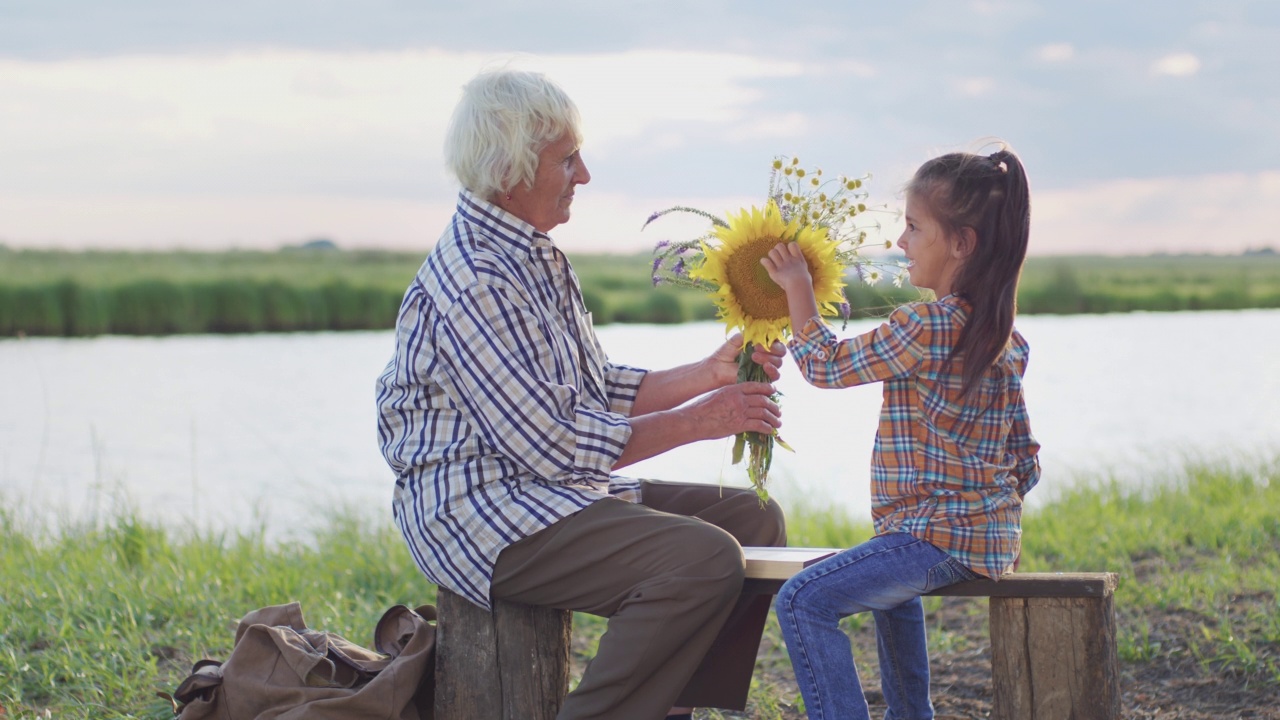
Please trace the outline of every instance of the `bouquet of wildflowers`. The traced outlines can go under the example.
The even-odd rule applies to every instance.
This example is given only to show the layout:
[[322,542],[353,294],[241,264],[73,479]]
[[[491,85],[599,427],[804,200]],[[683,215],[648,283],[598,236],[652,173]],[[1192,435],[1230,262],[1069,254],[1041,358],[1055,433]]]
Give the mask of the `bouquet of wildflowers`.
[[[739,361],[738,381],[768,381],[762,368],[751,359],[752,345],[771,346],[774,341],[787,341],[791,332],[786,293],[770,279],[760,260],[778,243],[797,242],[805,255],[822,315],[840,315],[847,320],[850,310],[844,291],[845,274],[851,269],[869,282],[877,281],[881,274],[861,253],[873,232],[880,231],[880,222],[865,222],[867,192],[862,188],[870,176],[823,178],[822,169],[803,169],[798,158],[773,160],[765,206],[727,214],[725,219],[696,208],[677,206],[651,214],[644,227],[670,213],[688,213],[705,218],[711,226],[702,236],[682,241],[661,241],[655,246],[652,273],[653,284],[668,283],[709,292],[728,331],[740,330],[745,338]],[[762,503],[768,498],[765,486],[775,443],[791,449],[775,435],[747,432],[736,436],[732,461],[737,465],[746,454],[748,475]]]

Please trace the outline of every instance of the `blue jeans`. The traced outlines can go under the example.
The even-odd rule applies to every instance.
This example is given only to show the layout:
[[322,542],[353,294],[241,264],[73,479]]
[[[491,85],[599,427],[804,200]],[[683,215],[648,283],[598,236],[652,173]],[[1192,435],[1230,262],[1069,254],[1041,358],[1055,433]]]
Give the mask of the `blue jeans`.
[[885,720],[927,720],[934,717],[929,690],[930,678],[923,607],[919,596],[939,588],[979,577],[938,548],[907,533],[892,533],[876,537],[800,571],[784,584],[776,599],[776,613],[809,718],[813,720],[869,720],[869,711],[853,659],[849,638],[839,626],[840,618],[871,610],[875,621],[882,689],[888,708]]

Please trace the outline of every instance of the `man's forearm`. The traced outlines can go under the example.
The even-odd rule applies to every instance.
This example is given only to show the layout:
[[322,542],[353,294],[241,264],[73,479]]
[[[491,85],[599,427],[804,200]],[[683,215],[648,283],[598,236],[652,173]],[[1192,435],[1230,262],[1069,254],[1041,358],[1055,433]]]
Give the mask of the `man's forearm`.
[[674,448],[703,438],[696,435],[696,428],[692,427],[688,414],[677,410],[665,410],[630,417],[632,432],[626,446],[612,468],[616,470],[660,454]]
[[638,389],[632,411],[632,417],[636,418],[658,412],[670,410],[696,397],[719,387],[712,373],[708,372],[704,360],[665,370],[651,371],[645,375]]

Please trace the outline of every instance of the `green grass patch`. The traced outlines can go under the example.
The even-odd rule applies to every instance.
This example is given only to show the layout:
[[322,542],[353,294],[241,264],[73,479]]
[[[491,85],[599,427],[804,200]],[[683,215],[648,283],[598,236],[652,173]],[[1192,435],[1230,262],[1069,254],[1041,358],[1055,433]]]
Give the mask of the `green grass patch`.
[[335,514],[309,544],[269,544],[264,534],[174,533],[127,513],[109,519],[48,530],[24,525],[11,508],[0,513],[0,690],[0,717],[45,717],[124,718],[169,718],[172,710],[153,693],[174,688],[197,658],[226,658],[239,617],[257,607],[300,600],[311,627],[331,629],[358,642],[368,643],[376,620],[389,605],[434,602],[435,592],[415,568],[397,531],[388,522],[376,527],[354,519],[355,513]]
[[[375,622],[389,605],[434,602],[434,589],[423,580],[390,522],[369,523],[350,510],[327,518],[309,542],[268,542],[265,532],[231,533],[168,531],[130,512],[56,528],[34,527],[17,507],[0,508],[0,716],[29,717],[162,718],[170,712],[154,692],[172,689],[198,658],[226,658],[238,619],[253,608],[299,600],[311,625],[367,644]],[[1025,518],[1023,571],[1116,571],[1122,577],[1116,596],[1122,663],[1151,663],[1190,658],[1216,673],[1233,674],[1280,688],[1280,550],[1280,457],[1244,462],[1188,462],[1131,491],[1104,477],[1086,483]],[[830,509],[803,502],[788,507],[792,544],[845,546],[869,536],[870,527]],[[781,706],[795,702],[794,687],[779,686],[764,672],[752,698],[757,717],[779,717]],[[769,624],[761,663],[786,664],[774,621]],[[579,616],[577,626],[586,648],[604,626],[597,620]],[[945,650],[947,634],[931,630],[934,649]],[[1186,619],[1175,628],[1158,623],[1170,616]]]
[[[137,335],[390,328],[403,294],[423,260],[426,252],[308,250],[201,252],[81,252],[0,249],[0,336],[92,336],[106,333]],[[1280,255],[1255,254],[1246,256],[1182,256],[1029,258],[1018,295],[1023,313],[1087,313],[1280,307]],[[572,259],[595,323],[674,323],[715,318],[716,310],[705,293],[651,283],[649,253],[627,255],[574,254]],[[895,288],[886,281],[872,287],[854,279],[845,286],[855,317],[884,317],[896,306],[921,297],[913,288]]]

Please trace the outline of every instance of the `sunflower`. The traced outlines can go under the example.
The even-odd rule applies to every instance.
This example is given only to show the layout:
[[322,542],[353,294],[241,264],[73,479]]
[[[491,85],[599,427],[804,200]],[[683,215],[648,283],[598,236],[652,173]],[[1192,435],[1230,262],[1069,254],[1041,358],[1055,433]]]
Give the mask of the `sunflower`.
[[785,340],[790,332],[790,318],[785,292],[769,276],[760,260],[780,242],[799,242],[813,281],[815,294],[823,315],[835,314],[838,304],[844,301],[842,280],[844,267],[837,257],[838,242],[832,240],[825,228],[805,224],[795,217],[789,222],[784,221],[775,203],[771,200],[763,210],[754,207],[742,210],[739,215],[727,214],[727,225],[715,227],[716,244],[702,243],[704,261],[689,273],[692,278],[708,282],[716,288],[713,297],[719,316],[730,330],[741,329],[745,345],[752,342],[768,348],[775,340]]

